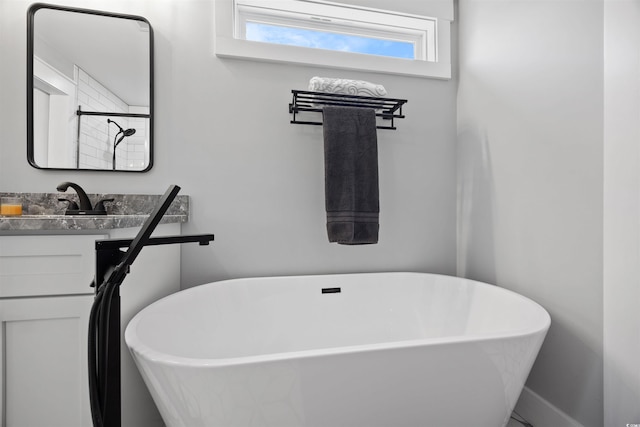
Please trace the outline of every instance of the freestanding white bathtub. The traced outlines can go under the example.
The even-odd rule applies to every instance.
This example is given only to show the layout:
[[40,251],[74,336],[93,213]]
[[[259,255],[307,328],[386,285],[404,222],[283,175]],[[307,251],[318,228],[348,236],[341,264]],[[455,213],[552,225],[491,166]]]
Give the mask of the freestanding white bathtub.
[[455,277],[417,273],[374,273],[362,274],[237,279],[206,284],[173,294],[147,307],[134,317],[125,331],[126,342],[162,416],[168,427],[231,426],[310,427],[463,427],[500,427],[506,424],[549,327],[551,319],[546,311],[532,300],[498,287]]

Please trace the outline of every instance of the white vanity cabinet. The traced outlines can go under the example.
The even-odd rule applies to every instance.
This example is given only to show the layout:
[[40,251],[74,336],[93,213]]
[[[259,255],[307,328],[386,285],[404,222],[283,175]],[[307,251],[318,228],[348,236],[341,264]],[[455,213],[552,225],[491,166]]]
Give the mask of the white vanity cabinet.
[[[93,299],[93,289],[89,285],[93,279],[95,266],[95,240],[134,238],[139,228],[92,230],[103,234],[25,235],[0,235],[0,427],[88,427],[92,425],[88,398],[87,355],[88,318]],[[180,260],[180,245],[144,247],[121,287],[122,332],[133,316],[141,309],[155,300],[179,290]],[[126,345],[122,341],[122,427],[163,426],[162,421],[130,356]],[[180,224],[163,224],[156,229],[154,235],[180,235]]]
[[92,301],[92,296],[77,296],[0,299],[0,357],[3,387],[2,394],[3,426],[10,427],[27,426],[40,427],[50,426],[69,427],[91,425],[88,399],[86,346],[87,338],[88,311]]
[[94,242],[98,239],[106,239],[107,235],[55,236],[0,236],[0,375],[2,386],[0,390],[0,410],[3,427],[24,426],[53,426],[67,427],[92,425],[88,404],[87,361],[86,357],[88,316],[93,299],[90,283],[94,273]]

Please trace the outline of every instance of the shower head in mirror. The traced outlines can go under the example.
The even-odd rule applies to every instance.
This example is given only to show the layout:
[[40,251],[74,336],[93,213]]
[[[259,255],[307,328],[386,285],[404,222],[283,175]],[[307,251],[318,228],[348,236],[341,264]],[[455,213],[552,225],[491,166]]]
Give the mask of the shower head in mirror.
[[124,135],[122,136],[127,137],[131,136],[136,133],[136,129],[130,128],[131,129],[126,129],[123,133]]
[[121,127],[118,123],[108,118],[106,122],[115,124],[118,127],[119,131],[116,135],[116,137],[120,134],[122,133],[122,136],[117,141],[114,146],[116,146],[126,137],[132,136],[132,135],[136,133],[136,129],[132,128],[126,129],[126,130]]
[[116,171],[116,149],[120,143],[124,140],[124,138],[132,136],[136,133],[136,129],[132,128],[127,129],[123,129],[118,123],[110,119],[107,119],[108,124],[115,124],[119,130],[114,137],[113,151],[112,156],[112,169]]

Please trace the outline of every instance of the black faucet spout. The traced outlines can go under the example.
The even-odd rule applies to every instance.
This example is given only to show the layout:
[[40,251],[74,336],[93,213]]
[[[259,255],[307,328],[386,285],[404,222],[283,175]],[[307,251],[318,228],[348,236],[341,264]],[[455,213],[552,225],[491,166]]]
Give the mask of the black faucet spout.
[[79,185],[72,182],[63,182],[56,187],[58,191],[64,192],[70,187],[74,189],[78,195],[80,204],[80,211],[92,211],[93,209],[91,202],[86,193]]

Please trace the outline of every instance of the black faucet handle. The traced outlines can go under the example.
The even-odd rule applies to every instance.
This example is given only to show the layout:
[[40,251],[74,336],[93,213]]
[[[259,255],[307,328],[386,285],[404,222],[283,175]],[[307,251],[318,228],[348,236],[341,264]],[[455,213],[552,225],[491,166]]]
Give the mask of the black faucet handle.
[[78,205],[75,201],[65,198],[58,198],[58,201],[61,202],[68,202],[67,209],[67,211],[77,211],[79,210],[79,206]]
[[106,207],[105,209],[104,203],[109,203],[114,202],[114,198],[107,198],[98,201],[94,209],[96,211],[102,211],[106,212]]

